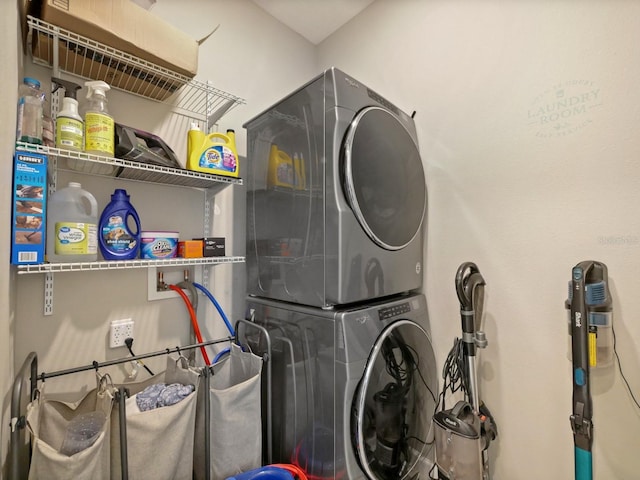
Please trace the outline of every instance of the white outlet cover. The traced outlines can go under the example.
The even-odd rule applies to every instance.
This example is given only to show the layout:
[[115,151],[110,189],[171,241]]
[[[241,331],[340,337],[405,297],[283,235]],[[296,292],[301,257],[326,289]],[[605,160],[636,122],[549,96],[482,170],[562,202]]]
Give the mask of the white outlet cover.
[[126,338],[133,338],[134,321],[130,318],[128,319],[112,320],[110,330],[110,343],[109,341],[110,348],[115,348],[125,346],[125,342]]

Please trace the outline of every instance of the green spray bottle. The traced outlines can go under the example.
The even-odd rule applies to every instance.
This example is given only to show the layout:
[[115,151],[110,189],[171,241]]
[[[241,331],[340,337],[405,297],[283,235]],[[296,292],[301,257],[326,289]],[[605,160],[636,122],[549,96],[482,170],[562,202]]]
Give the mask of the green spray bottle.
[[85,124],[85,152],[114,157],[115,131],[114,118],[108,113],[106,93],[111,88],[106,82],[100,81],[88,81],[84,83],[87,88],[87,101],[86,112],[84,116]]

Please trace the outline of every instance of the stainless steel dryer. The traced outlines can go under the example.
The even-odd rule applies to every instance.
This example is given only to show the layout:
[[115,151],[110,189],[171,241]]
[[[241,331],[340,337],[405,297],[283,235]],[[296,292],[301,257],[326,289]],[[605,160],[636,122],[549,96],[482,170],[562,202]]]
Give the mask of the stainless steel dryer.
[[246,123],[248,147],[247,166],[244,175],[247,187],[247,248],[248,294],[323,308],[365,301],[418,289],[422,286],[423,264],[423,226],[427,196],[425,178],[413,119],[380,95],[338,69],[333,67]]
[[379,301],[359,308],[324,310],[258,298],[248,298],[248,308],[254,323],[242,322],[238,329],[240,339],[256,353],[269,355],[267,365],[271,389],[265,388],[263,401],[265,428],[271,429],[271,435],[265,434],[263,445],[269,446],[266,461],[298,464],[312,480],[345,479],[396,480],[402,479],[427,480],[433,465],[433,445],[430,439],[430,428],[438,394],[434,353],[431,345],[425,297],[418,295],[400,295],[393,300]]

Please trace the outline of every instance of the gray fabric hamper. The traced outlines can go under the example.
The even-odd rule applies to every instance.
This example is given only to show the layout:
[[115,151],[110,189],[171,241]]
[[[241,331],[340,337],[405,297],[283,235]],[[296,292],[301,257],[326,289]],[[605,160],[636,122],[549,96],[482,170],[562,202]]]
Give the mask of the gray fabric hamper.
[[263,364],[262,359],[250,352],[244,352],[240,346],[232,344],[230,355],[214,365],[209,392],[200,391],[196,424],[195,479],[200,480],[206,479],[204,440],[205,417],[203,395],[208,394],[210,398],[210,406],[211,422],[209,427],[211,446],[211,463],[210,476],[211,480],[218,480],[262,466],[261,384],[260,378]]

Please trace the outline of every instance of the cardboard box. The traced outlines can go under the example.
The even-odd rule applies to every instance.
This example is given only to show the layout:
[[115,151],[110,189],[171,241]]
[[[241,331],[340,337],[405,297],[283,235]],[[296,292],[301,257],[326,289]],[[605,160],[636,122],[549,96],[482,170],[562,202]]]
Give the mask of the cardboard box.
[[16,150],[14,158],[14,173],[13,186],[11,244],[11,263],[16,265],[25,264],[38,264],[44,262],[45,248],[47,176],[47,156],[43,154]]
[[[42,0],[41,19],[46,22],[169,70],[192,79],[197,72],[199,44],[196,40],[129,0]],[[88,46],[65,40],[60,42],[59,53],[60,64],[62,69],[88,78],[105,81],[112,86],[135,92],[153,98],[163,100],[185,83],[170,76],[166,76],[142,67],[122,62],[104,52],[98,53]],[[38,33],[33,40],[33,56],[50,63],[53,57],[52,39],[43,33]]]
[[182,258],[203,258],[203,242],[199,240],[189,240],[187,241],[180,241],[178,245],[178,256]]
[[[82,77],[105,81],[112,87],[120,88],[126,91],[137,93],[149,98],[162,101],[169,97],[186,83],[175,78],[160,74],[152,71],[131,67],[131,65],[119,62],[112,57],[100,54],[95,51],[79,45],[77,43],[60,40],[58,50],[60,59],[64,59],[66,70]],[[39,34],[34,45],[33,56],[51,64],[53,57],[53,40],[45,34]]]
[[198,42],[189,36],[145,9],[128,0],[43,0],[40,19],[134,56],[191,78],[197,73],[198,59]]
[[199,240],[203,241],[203,257],[220,256],[225,256],[225,237],[206,237]]

